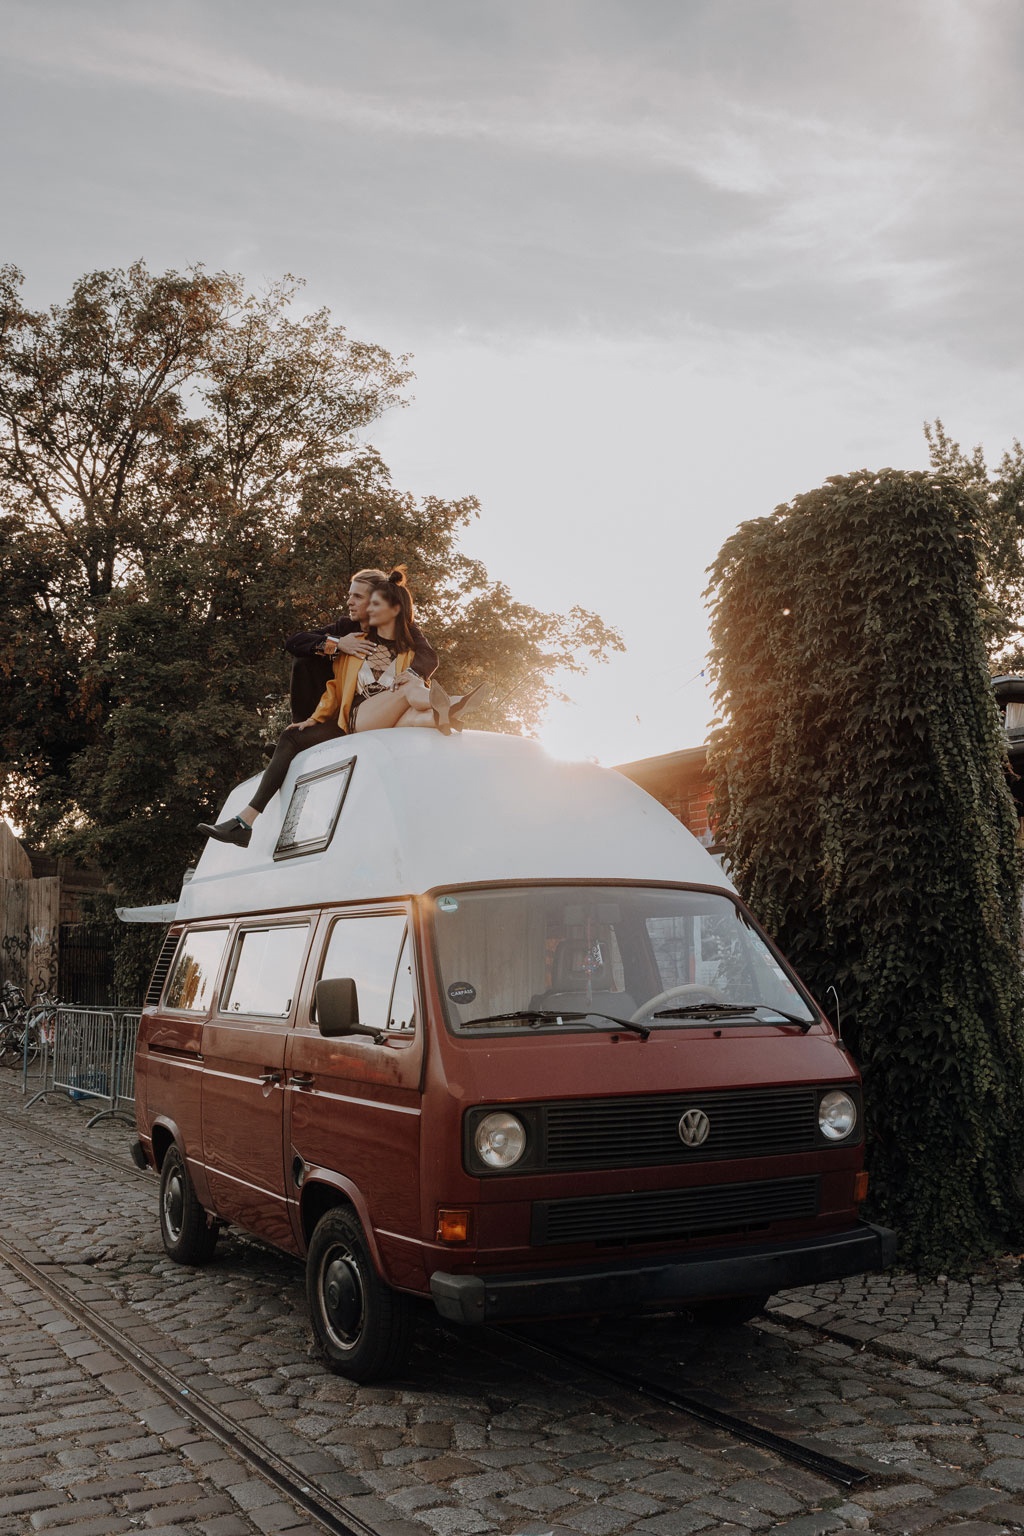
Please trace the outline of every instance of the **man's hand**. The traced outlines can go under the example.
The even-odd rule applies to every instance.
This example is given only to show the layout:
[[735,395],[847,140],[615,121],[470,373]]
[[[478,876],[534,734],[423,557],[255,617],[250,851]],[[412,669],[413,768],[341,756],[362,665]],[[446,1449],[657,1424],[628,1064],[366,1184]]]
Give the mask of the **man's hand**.
[[340,638],[328,637],[324,643],[323,650],[325,655],[332,656],[337,653],[364,657],[370,654],[374,648],[373,644],[363,632],[357,631]]

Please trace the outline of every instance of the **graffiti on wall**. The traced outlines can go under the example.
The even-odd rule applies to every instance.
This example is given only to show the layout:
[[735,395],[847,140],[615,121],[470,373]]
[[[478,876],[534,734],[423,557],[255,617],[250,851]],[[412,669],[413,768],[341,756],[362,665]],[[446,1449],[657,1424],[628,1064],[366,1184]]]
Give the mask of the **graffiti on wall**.
[[0,952],[3,956],[3,977],[16,983],[30,1000],[44,993],[56,992],[58,972],[58,930],[54,927],[26,925],[21,932],[5,933],[0,940]]

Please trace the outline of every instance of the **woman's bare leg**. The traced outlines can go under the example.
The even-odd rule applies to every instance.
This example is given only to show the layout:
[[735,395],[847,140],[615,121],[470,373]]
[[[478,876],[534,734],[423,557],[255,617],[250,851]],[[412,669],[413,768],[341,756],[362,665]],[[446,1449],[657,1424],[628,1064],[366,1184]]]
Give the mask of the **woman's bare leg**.
[[434,719],[432,711],[429,707],[425,709],[410,708],[394,723],[400,728],[415,727],[434,729]]
[[399,691],[408,707],[415,710],[431,710],[429,686],[413,674],[405,673],[399,685]]
[[360,702],[354,729],[356,733],[395,726],[407,707],[407,702],[401,690],[381,692]]

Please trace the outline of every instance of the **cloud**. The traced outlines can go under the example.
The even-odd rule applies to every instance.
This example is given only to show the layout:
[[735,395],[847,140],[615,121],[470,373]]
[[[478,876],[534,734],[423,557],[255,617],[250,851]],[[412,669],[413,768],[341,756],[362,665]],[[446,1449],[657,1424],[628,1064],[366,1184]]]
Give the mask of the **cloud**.
[[[67,11],[65,24],[55,32],[50,11],[13,5],[5,58],[45,75],[207,97],[363,133],[493,144],[532,154],[660,171],[686,171],[727,192],[762,195],[776,189],[780,128],[815,137],[832,132],[826,123],[786,119],[733,100],[713,79],[688,80],[686,70],[649,60],[634,62],[592,55],[537,67],[512,59],[499,88],[482,91],[469,67],[456,94],[392,85],[387,90],[356,88],[349,77],[320,84],[308,60],[302,74],[272,67],[257,58],[261,33],[255,28],[246,54],[205,33],[143,24],[131,27],[96,20],[96,9]],[[862,133],[866,148],[885,136]]]
[[[319,212],[304,236],[308,262],[286,254],[284,264],[316,275],[316,262],[343,258],[354,289],[397,314],[430,313],[440,327],[684,331],[694,319],[722,327],[801,330],[829,344],[846,332],[918,334],[939,322],[973,340],[1007,335],[1006,316],[992,296],[1005,281],[1003,250],[1020,245],[1024,220],[1012,194],[1023,130],[1016,11],[1003,0],[864,0],[856,8],[822,7],[817,0],[717,0],[710,5],[645,0],[642,25],[626,0],[480,6],[435,0],[429,8],[388,0],[372,8],[308,0],[287,17],[268,4],[69,5],[7,5],[6,65],[52,101],[74,90],[80,102],[140,92],[188,125],[195,161],[189,192],[198,203],[225,195],[204,178],[199,139],[239,203],[237,241],[277,265],[282,232],[245,229],[245,205],[287,207],[287,237],[302,229],[302,202]],[[999,247],[978,237],[998,225]]]

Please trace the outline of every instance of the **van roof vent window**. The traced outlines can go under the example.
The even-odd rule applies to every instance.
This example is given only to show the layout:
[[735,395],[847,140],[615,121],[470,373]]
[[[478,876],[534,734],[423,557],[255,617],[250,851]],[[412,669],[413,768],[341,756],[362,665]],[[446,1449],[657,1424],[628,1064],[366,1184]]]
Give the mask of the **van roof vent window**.
[[165,938],[153,972],[145,999],[145,1006],[154,1006],[159,1003],[168,972],[178,945],[180,935],[171,933]]
[[340,764],[332,764],[318,771],[301,776],[295,784],[274,853],[275,861],[323,851],[329,846],[339,819],[354,767],[355,757]]

